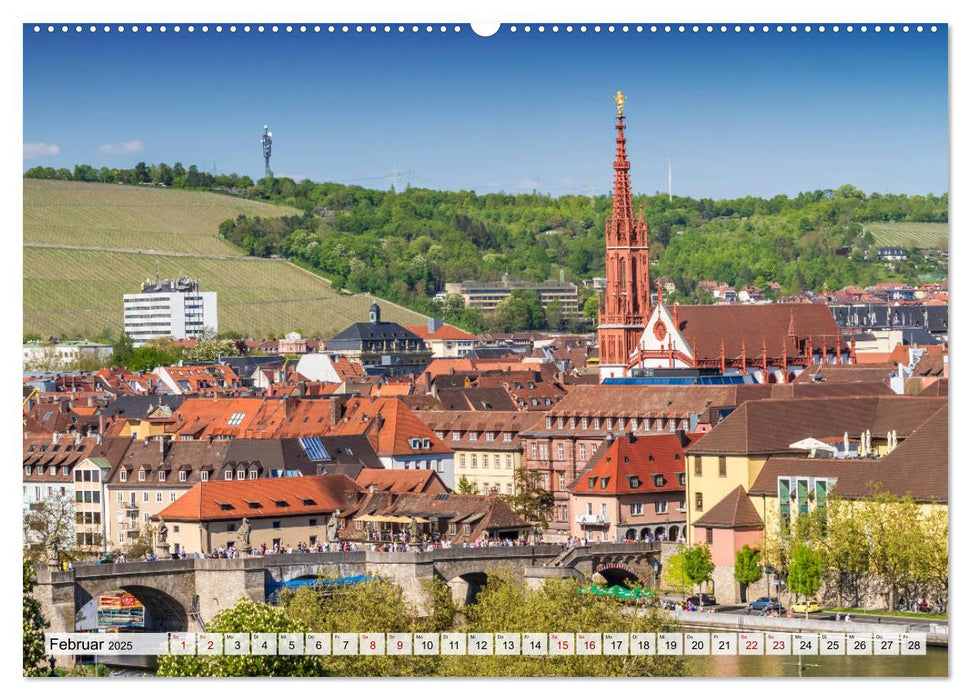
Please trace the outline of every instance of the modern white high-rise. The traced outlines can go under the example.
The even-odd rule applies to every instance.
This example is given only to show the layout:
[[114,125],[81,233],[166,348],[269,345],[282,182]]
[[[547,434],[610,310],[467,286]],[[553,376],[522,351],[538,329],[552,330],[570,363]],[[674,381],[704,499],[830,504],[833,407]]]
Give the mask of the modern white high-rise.
[[217,301],[217,292],[200,292],[198,281],[183,277],[172,280],[147,280],[142,286],[142,292],[124,295],[124,331],[133,341],[133,346],[138,347],[155,338],[191,339],[201,337],[204,331],[218,332]]

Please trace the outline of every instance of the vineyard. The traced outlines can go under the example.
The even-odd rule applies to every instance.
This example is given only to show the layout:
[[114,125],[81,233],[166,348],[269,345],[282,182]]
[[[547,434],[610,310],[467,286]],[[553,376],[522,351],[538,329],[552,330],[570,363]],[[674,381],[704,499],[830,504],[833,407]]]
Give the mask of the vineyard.
[[[24,330],[46,335],[57,334],[90,336],[107,327],[120,332],[123,323],[122,295],[137,290],[139,282],[155,275],[157,261],[163,278],[184,274],[202,280],[204,290],[218,291],[219,329],[236,331],[255,337],[289,332],[297,328],[309,335],[329,337],[355,322],[367,320],[371,297],[365,295],[337,296],[326,280],[282,260],[225,259],[219,260],[97,251],[83,251],[52,248],[24,248]],[[422,316],[386,303],[381,312],[384,319],[405,323],[422,323]]]
[[[138,291],[141,282],[156,275],[156,265],[162,278],[186,275],[199,279],[204,290],[218,292],[219,329],[259,337],[301,329],[304,334],[329,337],[355,322],[367,320],[370,295],[336,295],[328,281],[283,260],[245,258],[215,235],[221,221],[239,214],[274,216],[298,213],[293,209],[213,194],[140,187],[25,179],[24,184],[24,242],[58,246],[102,247],[107,250],[82,250],[66,248],[24,246],[23,251],[24,332],[65,336],[93,336],[106,327],[119,334],[123,325],[122,294]],[[389,320],[412,324],[423,322],[421,315],[385,302],[382,316]],[[110,250],[121,248],[136,249],[144,253]],[[197,257],[203,255],[228,256],[220,259]]]
[[928,248],[944,250],[948,250],[948,223],[892,222],[868,222],[864,224],[866,232],[872,233],[878,246],[898,246],[906,248]]
[[299,214],[295,209],[211,193],[109,184],[27,179],[23,182],[24,208],[24,242],[35,243],[228,255],[239,255],[238,250],[215,236],[221,221],[240,215],[271,217]]

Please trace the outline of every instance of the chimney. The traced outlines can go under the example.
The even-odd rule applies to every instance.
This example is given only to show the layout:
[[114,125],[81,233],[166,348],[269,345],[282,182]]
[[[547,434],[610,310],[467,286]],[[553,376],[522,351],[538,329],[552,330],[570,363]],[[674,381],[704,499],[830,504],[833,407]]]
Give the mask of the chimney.
[[679,446],[683,448],[688,444],[688,439],[686,434],[684,430],[679,429],[675,431],[675,435],[677,438]]
[[346,397],[335,397],[330,400],[330,427],[333,428],[339,424],[344,415],[346,408]]
[[288,395],[284,400],[284,413],[285,417],[290,417],[295,407],[295,403],[296,401],[293,397]]
[[100,412],[98,418],[98,433],[99,437],[104,434],[105,428],[105,417],[103,413],[104,412]]
[[427,324],[428,332],[433,333],[437,332],[443,325],[443,320],[438,318],[429,318]]
[[69,412],[71,408],[71,403],[70,399],[62,399],[59,404],[60,412],[65,413]]

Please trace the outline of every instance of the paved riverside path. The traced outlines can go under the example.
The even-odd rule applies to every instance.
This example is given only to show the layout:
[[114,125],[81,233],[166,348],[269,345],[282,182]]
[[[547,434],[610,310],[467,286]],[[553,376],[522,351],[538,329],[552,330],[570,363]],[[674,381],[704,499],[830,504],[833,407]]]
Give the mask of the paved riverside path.
[[904,632],[925,633],[929,644],[948,645],[949,627],[946,620],[925,621],[905,617],[903,623],[896,622],[899,618],[890,623],[890,616],[884,616],[880,623],[852,615],[850,623],[833,619],[823,619],[798,615],[791,617],[767,617],[742,613],[702,612],[676,611],[670,614],[684,626],[741,631],[771,631],[793,633],[801,632],[814,633],[881,633],[898,634]]

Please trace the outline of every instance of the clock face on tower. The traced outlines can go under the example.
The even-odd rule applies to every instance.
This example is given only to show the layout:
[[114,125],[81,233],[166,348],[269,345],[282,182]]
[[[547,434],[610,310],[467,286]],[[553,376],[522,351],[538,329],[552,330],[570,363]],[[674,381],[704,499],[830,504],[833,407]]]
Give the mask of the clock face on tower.
[[658,320],[653,327],[653,331],[655,336],[659,341],[663,341],[667,333],[665,324],[660,320]]

